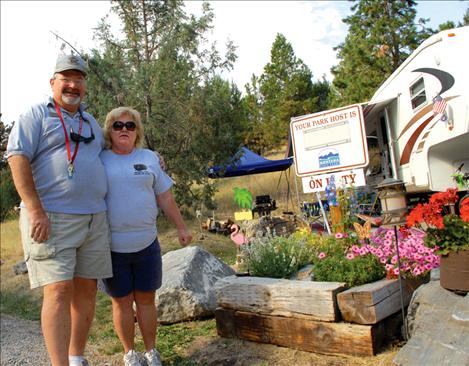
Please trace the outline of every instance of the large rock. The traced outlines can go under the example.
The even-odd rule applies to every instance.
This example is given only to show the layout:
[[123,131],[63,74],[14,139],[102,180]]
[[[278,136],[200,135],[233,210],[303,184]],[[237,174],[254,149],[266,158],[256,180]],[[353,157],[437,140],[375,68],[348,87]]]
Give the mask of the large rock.
[[406,366],[419,365],[436,365],[440,366],[447,365],[469,365],[469,295],[463,296],[457,295],[441,287],[439,281],[433,281],[420,287],[415,291],[408,309],[407,321],[410,339],[395,357],[394,362],[398,365]]
[[214,287],[215,283],[220,279],[234,274],[234,270],[214,256],[198,246],[193,246],[169,252],[163,256],[163,280],[162,287],[157,291],[158,321],[164,324],[169,324],[191,319],[208,317],[213,315],[216,307],[216,301]]
[[28,269],[25,261],[19,261],[21,262],[17,262],[13,267],[13,270],[15,274],[15,275],[19,275],[28,273]]

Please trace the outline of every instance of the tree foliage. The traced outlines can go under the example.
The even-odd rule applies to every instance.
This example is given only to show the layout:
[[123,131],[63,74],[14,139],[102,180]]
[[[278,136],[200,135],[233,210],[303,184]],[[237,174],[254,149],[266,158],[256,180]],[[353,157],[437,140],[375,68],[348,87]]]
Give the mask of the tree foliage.
[[92,51],[89,57],[90,68],[94,71],[90,75],[88,85],[88,102],[92,111],[101,121],[112,108],[123,105],[131,106],[141,112],[147,147],[160,152],[166,160],[169,172],[175,179],[176,198],[180,204],[195,205],[203,201],[208,205],[212,205],[211,198],[214,188],[206,176],[207,165],[223,163],[238,149],[241,143],[244,116],[240,93],[237,88],[218,77],[217,73],[224,69],[230,69],[236,58],[235,48],[231,42],[226,42],[226,55],[220,55],[215,46],[207,44],[204,34],[211,29],[213,14],[207,2],[202,5],[203,13],[200,18],[186,15],[181,0],[160,1],[129,1],[113,1],[111,9],[118,17],[122,28],[120,37],[116,36],[107,19],[103,19],[96,30],[95,36],[101,43],[100,48]]
[[12,211],[15,206],[19,204],[20,200],[19,196],[15,188],[10,169],[9,169],[5,155],[8,141],[9,135],[14,124],[14,122],[9,125],[5,125],[3,121],[0,121],[0,222],[5,220]]
[[416,2],[412,0],[360,0],[353,5],[352,9],[354,13],[342,20],[349,26],[349,32],[344,42],[337,47],[338,52],[339,64],[331,69],[334,76],[333,86],[334,90],[332,106],[338,106],[368,101],[381,83],[389,77],[421,42],[431,34],[431,30],[425,27],[426,19],[419,19],[419,24],[415,24],[416,10]]
[[328,104],[329,83],[324,79],[316,84],[312,80],[312,73],[300,58],[296,57],[292,46],[282,34],[277,35],[272,45],[270,62],[264,66],[264,70],[259,78],[253,75],[251,83],[246,86],[246,94],[245,103],[249,120],[249,127],[246,139],[250,147],[259,153],[267,149],[275,147],[286,141],[291,117],[302,115],[318,111]]

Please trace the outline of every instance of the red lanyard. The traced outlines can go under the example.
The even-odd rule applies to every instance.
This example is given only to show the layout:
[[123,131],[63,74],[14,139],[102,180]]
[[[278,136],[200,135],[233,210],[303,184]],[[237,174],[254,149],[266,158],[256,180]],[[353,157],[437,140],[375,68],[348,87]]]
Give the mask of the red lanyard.
[[[76,142],[75,149],[73,155],[74,156],[71,156],[71,152],[69,140],[68,135],[62,115],[59,107],[55,100],[54,101],[55,107],[62,125],[64,131],[66,148],[67,152],[68,163],[72,166],[77,155],[78,150],[79,146],[79,142]],[[81,117],[79,126],[78,135],[80,135],[82,130],[83,124],[83,120]]]

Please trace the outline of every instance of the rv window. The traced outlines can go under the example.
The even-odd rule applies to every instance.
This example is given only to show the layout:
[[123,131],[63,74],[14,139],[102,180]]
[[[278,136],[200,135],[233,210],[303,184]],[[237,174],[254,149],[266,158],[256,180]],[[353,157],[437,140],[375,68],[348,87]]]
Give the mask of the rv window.
[[410,92],[412,107],[414,109],[416,109],[427,102],[426,96],[424,81],[423,77],[420,77],[410,88]]

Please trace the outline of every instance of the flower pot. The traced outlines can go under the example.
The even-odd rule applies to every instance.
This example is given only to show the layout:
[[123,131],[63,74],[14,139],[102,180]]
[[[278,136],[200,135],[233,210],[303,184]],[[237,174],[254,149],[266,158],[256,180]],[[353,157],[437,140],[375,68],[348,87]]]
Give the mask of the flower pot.
[[469,250],[465,250],[463,251],[454,252],[441,257],[440,268],[440,284],[443,288],[454,291],[469,292]]

